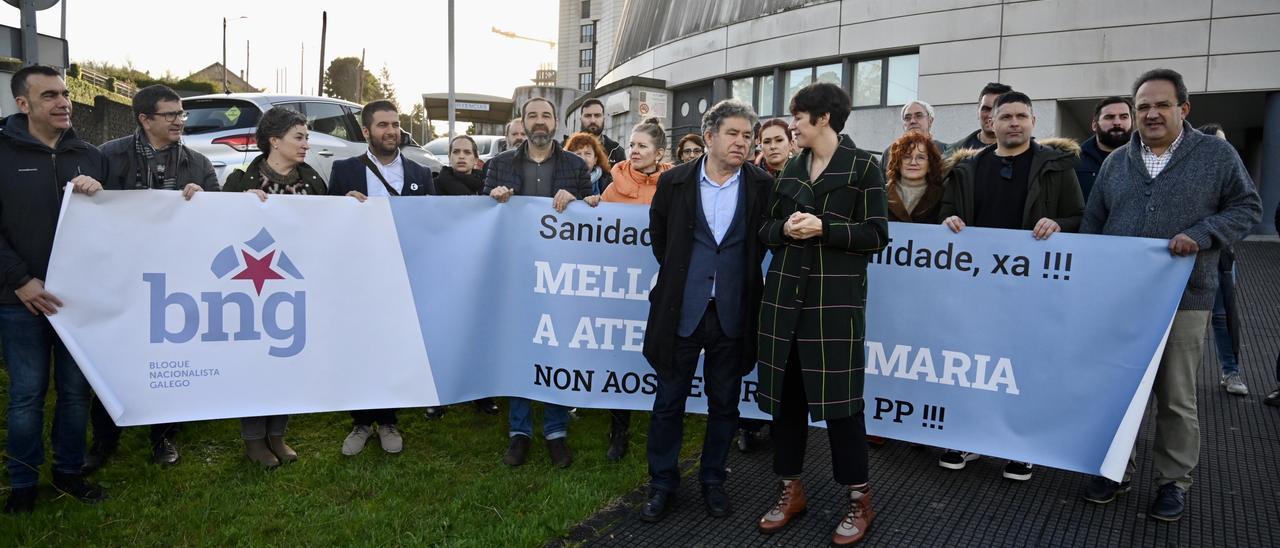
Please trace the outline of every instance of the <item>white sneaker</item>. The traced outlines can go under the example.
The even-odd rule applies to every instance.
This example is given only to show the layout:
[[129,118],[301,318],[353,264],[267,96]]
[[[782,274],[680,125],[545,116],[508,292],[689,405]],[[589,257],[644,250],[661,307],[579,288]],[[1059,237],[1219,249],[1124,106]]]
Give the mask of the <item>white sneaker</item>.
[[382,448],[388,453],[396,454],[401,452],[403,448],[403,440],[401,435],[395,425],[379,425],[377,431]]
[[979,459],[981,455],[976,453],[953,450],[947,450],[939,459],[939,466],[947,469],[956,470],[961,470],[965,468],[967,463]]
[[362,425],[356,425],[344,440],[342,448],[342,454],[348,456],[353,456],[359,454],[363,449],[368,439],[372,436],[373,432],[370,426]]
[[1248,389],[1242,379],[1240,373],[1235,373],[1223,374],[1220,381],[1220,385],[1224,387],[1228,393],[1233,395],[1244,396],[1248,395]]

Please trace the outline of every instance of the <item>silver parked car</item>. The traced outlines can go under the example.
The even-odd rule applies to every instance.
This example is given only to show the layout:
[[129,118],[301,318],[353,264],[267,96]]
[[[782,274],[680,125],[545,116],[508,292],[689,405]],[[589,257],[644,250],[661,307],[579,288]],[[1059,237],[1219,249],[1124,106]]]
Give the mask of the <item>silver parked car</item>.
[[[471,135],[477,146],[477,155],[482,164],[506,149],[506,141],[504,136],[486,135]],[[445,136],[430,140],[423,148],[443,164],[448,165],[449,161],[448,157],[449,153],[448,147],[449,139]]]
[[[306,161],[329,181],[333,161],[363,154],[367,149],[359,120],[361,105],[335,98],[255,93],[234,93],[198,96],[184,99],[183,106],[189,115],[184,132],[183,143],[208,157],[217,172],[219,184],[223,184],[231,172],[246,165],[260,153],[254,133],[257,123],[263,112],[275,106],[292,108],[305,115],[310,133],[310,148]],[[402,130],[401,150],[405,157],[429,168],[438,174],[443,164],[415,143],[410,135]]]

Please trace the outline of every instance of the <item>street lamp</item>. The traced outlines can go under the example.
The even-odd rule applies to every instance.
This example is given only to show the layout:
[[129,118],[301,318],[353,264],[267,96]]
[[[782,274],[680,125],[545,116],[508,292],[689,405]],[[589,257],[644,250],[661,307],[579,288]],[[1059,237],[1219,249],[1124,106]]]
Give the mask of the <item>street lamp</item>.
[[[223,17],[222,48],[222,54],[223,92],[227,94],[230,93],[228,85],[227,72],[226,47],[226,41],[228,18]],[[233,21],[248,19],[248,16],[241,16],[230,19]]]

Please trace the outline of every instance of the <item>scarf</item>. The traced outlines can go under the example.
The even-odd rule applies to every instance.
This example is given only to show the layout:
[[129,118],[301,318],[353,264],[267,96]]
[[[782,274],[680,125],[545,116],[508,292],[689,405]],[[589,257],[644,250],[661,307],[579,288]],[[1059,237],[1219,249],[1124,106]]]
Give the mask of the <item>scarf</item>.
[[302,181],[299,169],[295,167],[288,175],[279,174],[271,168],[268,162],[264,158],[259,167],[261,178],[261,190],[269,194],[289,194],[304,195],[308,194],[308,186]]
[[135,133],[135,168],[134,189],[153,189],[176,190],[176,178],[178,169],[179,151],[176,143],[165,149],[169,151],[167,163],[157,163],[157,152],[151,144],[141,126]]

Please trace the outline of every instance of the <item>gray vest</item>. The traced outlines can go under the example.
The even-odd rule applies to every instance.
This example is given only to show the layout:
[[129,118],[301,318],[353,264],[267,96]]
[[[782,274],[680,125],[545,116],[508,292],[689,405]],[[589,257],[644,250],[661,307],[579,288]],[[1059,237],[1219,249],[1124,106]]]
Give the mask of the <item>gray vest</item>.
[[690,263],[683,296],[680,321],[677,336],[690,337],[701,321],[711,296],[713,281],[715,286],[717,314],[723,333],[734,338],[743,336],[745,307],[743,295],[745,281],[743,269],[746,259],[748,238],[755,236],[746,233],[746,175],[740,175],[736,208],[733,220],[723,240],[717,244],[703,209],[700,189],[695,189],[697,208],[693,215],[696,219]]

